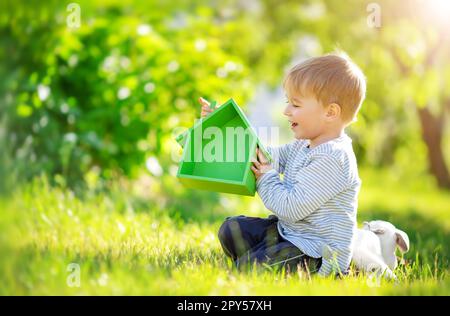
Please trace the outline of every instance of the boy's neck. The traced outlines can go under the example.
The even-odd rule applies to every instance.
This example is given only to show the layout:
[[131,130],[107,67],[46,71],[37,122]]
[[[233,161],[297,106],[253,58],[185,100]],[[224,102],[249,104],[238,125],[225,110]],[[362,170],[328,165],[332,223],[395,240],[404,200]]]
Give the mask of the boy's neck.
[[316,147],[328,141],[341,137],[344,133],[344,128],[343,128],[341,129],[340,129],[332,131],[325,133],[322,134],[313,139],[309,139],[310,143],[308,147],[311,149]]

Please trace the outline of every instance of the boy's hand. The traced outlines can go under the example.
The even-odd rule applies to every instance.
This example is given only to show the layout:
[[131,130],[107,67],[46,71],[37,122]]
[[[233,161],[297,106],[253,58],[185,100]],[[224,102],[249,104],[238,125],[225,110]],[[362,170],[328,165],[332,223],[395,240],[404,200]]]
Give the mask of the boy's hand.
[[258,160],[252,159],[253,165],[252,167],[251,165],[251,169],[255,175],[256,179],[260,179],[258,178],[262,176],[262,174],[266,173],[272,169],[273,169],[271,165],[267,159],[261,151],[260,151],[258,147],[256,151],[257,159]]
[[213,112],[213,109],[210,108],[210,103],[206,100],[204,98],[200,97],[198,100],[198,102],[202,105],[201,112],[201,117],[203,118],[209,114],[209,113]]

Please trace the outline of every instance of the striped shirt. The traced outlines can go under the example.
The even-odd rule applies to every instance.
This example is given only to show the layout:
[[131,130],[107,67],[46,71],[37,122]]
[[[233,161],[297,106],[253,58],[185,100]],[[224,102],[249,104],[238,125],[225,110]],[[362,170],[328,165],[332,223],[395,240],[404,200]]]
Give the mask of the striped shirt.
[[[291,242],[307,255],[314,258],[322,258],[322,264],[318,274],[325,276],[333,273],[346,272],[350,264],[352,253],[352,249],[356,228],[357,198],[361,184],[351,140],[344,132],[341,136],[310,149],[308,140],[296,140],[280,147],[268,149],[273,158],[273,169],[261,176],[257,181],[257,191],[265,206],[279,218],[278,229],[281,236]],[[283,173],[283,180],[279,178]]]

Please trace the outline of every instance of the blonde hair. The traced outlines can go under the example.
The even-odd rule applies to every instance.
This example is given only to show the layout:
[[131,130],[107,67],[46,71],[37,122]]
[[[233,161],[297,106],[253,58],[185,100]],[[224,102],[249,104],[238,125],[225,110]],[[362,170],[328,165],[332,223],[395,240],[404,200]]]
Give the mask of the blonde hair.
[[341,108],[341,115],[342,119],[346,124],[356,120],[357,113],[365,97],[366,89],[366,82],[365,77],[360,68],[344,53],[326,55],[319,57],[311,58],[291,68],[284,81],[283,86],[287,93],[291,96],[296,92],[303,96],[312,95],[324,106],[333,103],[338,104]]

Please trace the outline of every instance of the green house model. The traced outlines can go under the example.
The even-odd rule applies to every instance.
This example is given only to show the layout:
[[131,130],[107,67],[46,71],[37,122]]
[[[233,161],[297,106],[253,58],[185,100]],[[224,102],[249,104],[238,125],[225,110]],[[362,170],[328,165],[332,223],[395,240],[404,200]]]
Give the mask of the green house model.
[[[191,188],[243,195],[255,196],[256,180],[251,168],[251,158],[255,156],[257,145],[271,162],[271,157],[264,148],[243,112],[232,98],[217,109],[204,118],[196,122],[193,127],[183,134],[178,136],[177,140],[183,148],[183,152],[178,171],[177,176],[184,185]],[[214,103],[210,106],[214,109]]]

